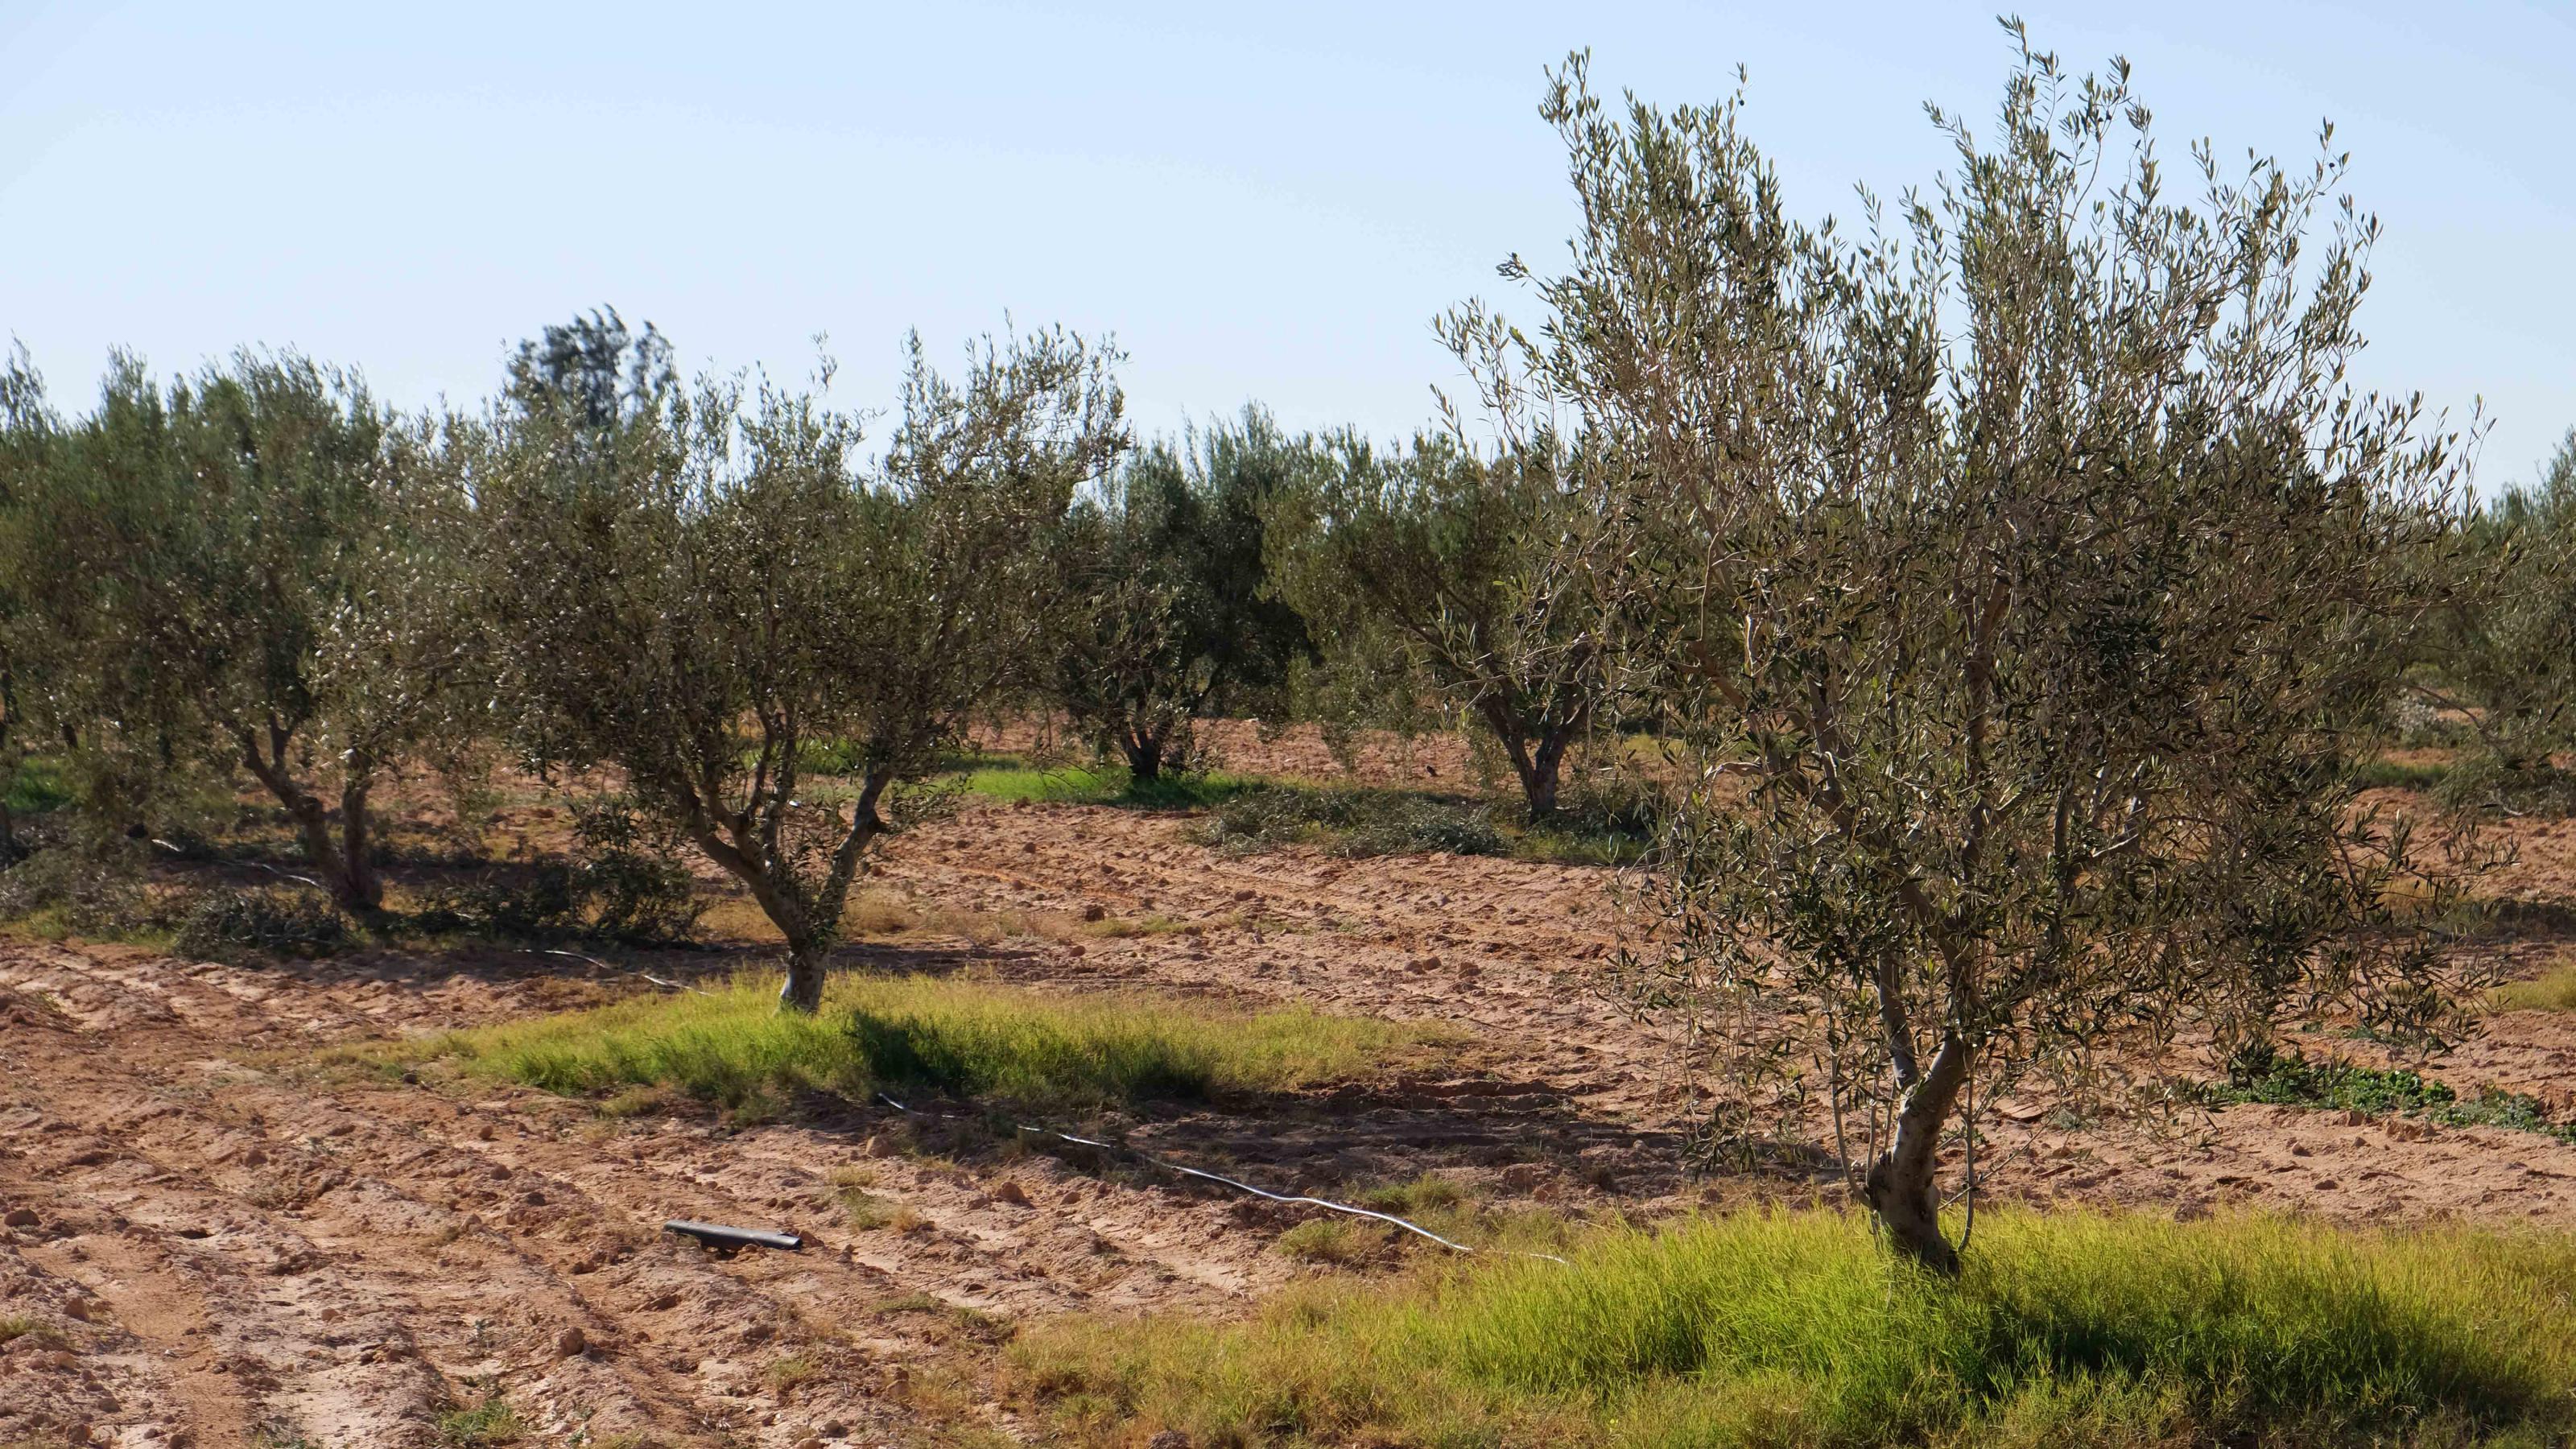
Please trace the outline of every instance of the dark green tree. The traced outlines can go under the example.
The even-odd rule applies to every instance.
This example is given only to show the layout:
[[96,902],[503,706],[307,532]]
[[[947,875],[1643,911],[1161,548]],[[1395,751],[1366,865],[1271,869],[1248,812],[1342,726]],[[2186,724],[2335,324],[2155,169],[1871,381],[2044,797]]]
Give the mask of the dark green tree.
[[2464,523],[2463,591],[2425,638],[2431,646],[2417,671],[2415,691],[2465,724],[2472,744],[2444,781],[2443,793],[2457,803],[2520,809],[2543,803],[2564,809],[2570,791],[2555,756],[2576,746],[2576,430],[2570,430],[2531,487],[2505,492]]
[[1067,588],[1054,698],[1097,747],[1123,757],[1134,781],[1152,781],[1196,758],[1194,722],[1211,711],[1269,712],[1277,707],[1293,661],[1312,652],[1301,616],[1269,589],[1264,557],[1265,511],[1293,482],[1306,452],[1257,407],[1247,407],[1239,420],[1141,450],[1069,518],[1063,541]]

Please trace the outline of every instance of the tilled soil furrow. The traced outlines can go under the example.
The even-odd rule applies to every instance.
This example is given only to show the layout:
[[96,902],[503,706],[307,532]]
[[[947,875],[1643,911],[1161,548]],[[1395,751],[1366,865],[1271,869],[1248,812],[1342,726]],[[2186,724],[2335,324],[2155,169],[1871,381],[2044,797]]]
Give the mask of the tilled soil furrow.
[[[944,1374],[985,1362],[1010,1323],[1081,1310],[1230,1313],[1309,1270],[1273,1250],[1281,1231],[1314,1215],[990,1126],[975,1106],[925,1099],[922,1114],[814,1097],[767,1125],[731,1124],[695,1105],[628,1120],[528,1089],[316,1067],[315,1048],[521,1016],[641,983],[499,947],[377,952],[261,968],[184,962],[128,945],[0,943],[0,1211],[27,1219],[0,1226],[0,1316],[34,1325],[0,1346],[0,1444],[81,1430],[123,1445],[430,1444],[441,1412],[502,1395],[535,1442],[639,1434],[664,1444],[907,1443],[975,1406]],[[897,840],[874,880],[941,911],[1046,913],[1038,928],[981,946],[913,937],[854,945],[852,963],[977,971],[1044,990],[1150,990],[1452,1025],[1448,1058],[1334,1090],[1114,1114],[1107,1128],[1141,1151],[1286,1191],[1345,1198],[1435,1172],[1512,1201],[1621,1212],[1665,1210],[1703,1191],[1682,1173],[1691,1105],[1674,1091],[1680,1046],[1601,987],[1619,919],[1609,870],[1433,855],[1350,862],[1303,850],[1231,857],[1194,844],[1173,816],[1100,808],[1005,809],[974,804]],[[2184,1137],[2055,1121],[2023,1105],[1993,1127],[1992,1183],[2004,1197],[2190,1208],[2236,1202],[2361,1218],[2458,1215],[2576,1223],[2576,1147],[2534,1133],[2446,1128],[2282,1108],[2233,1108]],[[2442,1067],[2446,1079],[2550,1093],[2576,1051],[2554,1016],[2522,1012]],[[658,1230],[672,1216],[799,1231],[805,1251],[716,1256]],[[1720,1180],[1729,1201],[1833,1196],[1822,1174]],[[723,970],[714,955],[654,970]]]

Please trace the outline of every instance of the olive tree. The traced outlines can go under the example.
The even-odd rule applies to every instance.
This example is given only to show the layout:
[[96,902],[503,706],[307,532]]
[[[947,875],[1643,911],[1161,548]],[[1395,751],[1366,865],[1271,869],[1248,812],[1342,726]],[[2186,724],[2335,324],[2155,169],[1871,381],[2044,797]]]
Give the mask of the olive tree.
[[1421,679],[1450,708],[1480,724],[1510,763],[1533,819],[1556,811],[1564,759],[1616,689],[1591,600],[1567,581],[1564,544],[1584,523],[1563,483],[1571,451],[1544,429],[1511,438],[1491,456],[1480,454],[1455,429],[1418,435],[1409,446],[1381,449],[1353,432],[1323,438],[1301,484],[1274,504],[1270,558],[1278,590],[1301,611],[1327,650],[1345,656],[1385,651],[1396,671]]
[[1705,765],[1661,848],[1661,928],[1630,959],[1648,998],[1735,1013],[1711,1040],[1739,1094],[1831,1139],[1888,1240],[1914,1262],[1955,1269],[1935,1181],[1945,1139],[1974,1150],[1965,1109],[2046,1065],[2072,1090],[2118,1054],[2259,1040],[2283,1014],[2346,1010],[2388,1034],[2437,1034],[2451,1024],[2437,944],[2392,904],[2411,893],[2409,822],[2356,809],[2356,763],[2395,683],[2393,637],[2437,602],[2430,548],[2446,535],[2461,453],[2415,402],[2358,394],[2346,380],[2376,223],[2341,199],[2342,158],[2228,174],[2200,147],[2190,196],[2171,193],[2125,70],[2074,81],[2024,41],[1989,138],[1936,111],[1957,167],[1888,216],[1865,192],[1860,233],[1794,221],[1734,99],[1705,107],[1604,106],[1577,56],[1556,76],[1542,108],[1565,142],[1583,222],[1562,273],[1511,263],[1547,312],[1536,338],[1489,327],[1479,364],[1489,402],[1574,417],[1614,460],[1578,479],[1612,546],[1584,549],[1590,594],[1657,679]]
[[[47,637],[31,616],[22,582],[29,569],[28,553],[44,547],[27,526],[27,517],[19,501],[29,491],[35,471],[51,466],[60,438],[60,425],[47,403],[43,381],[22,346],[14,346],[5,366],[0,366],[0,782],[13,781],[27,753],[31,722],[27,702],[42,693],[39,682]],[[0,785],[0,866],[21,857],[13,814]]]
[[2463,593],[2425,640],[2431,646],[2412,686],[2420,696],[2465,720],[2474,746],[2444,782],[2444,793],[2466,804],[2500,804],[2514,809],[2541,792],[2567,796],[2553,755],[2576,745],[2576,431],[2568,433],[2531,488],[2506,492],[2466,521]]
[[[1049,560],[1042,546],[1079,485],[1100,475],[1124,444],[1110,351],[1056,331],[978,347],[956,382],[931,369],[915,339],[896,427],[880,460],[863,463],[859,420],[806,393],[730,377],[681,386],[656,333],[633,334],[610,312],[555,329],[524,349],[493,418],[478,483],[487,546],[482,572],[507,728],[539,762],[619,769],[632,796],[743,885],[787,942],[786,1007],[815,1010],[850,888],[871,845],[889,829],[890,790],[931,772],[960,741],[974,711],[1030,680],[1044,637]],[[814,777],[808,758],[826,745],[852,760],[845,789]]]
[[1123,756],[1134,781],[1151,781],[1196,757],[1193,721],[1213,708],[1266,708],[1284,686],[1292,663],[1310,650],[1302,617],[1270,589],[1264,562],[1264,509],[1293,483],[1303,453],[1260,408],[1248,406],[1240,420],[1143,448],[1073,511],[1061,542],[1066,584],[1054,699],[1100,748]]
[[39,689],[11,688],[18,702],[55,720],[91,750],[112,750],[150,770],[243,769],[283,808],[317,877],[344,909],[371,913],[383,903],[370,797],[381,776],[445,723],[447,703],[473,663],[459,619],[455,541],[463,497],[443,439],[427,424],[405,424],[373,401],[358,378],[292,354],[244,354],[163,387],[133,357],[118,357],[90,414],[59,418],[24,365],[12,369],[8,497],[14,663],[38,663]]

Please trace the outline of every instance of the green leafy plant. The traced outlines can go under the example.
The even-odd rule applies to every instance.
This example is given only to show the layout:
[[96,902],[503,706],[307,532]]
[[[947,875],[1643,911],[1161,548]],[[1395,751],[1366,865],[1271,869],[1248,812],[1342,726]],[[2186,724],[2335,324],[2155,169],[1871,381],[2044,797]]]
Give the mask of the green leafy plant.
[[1067,577],[1052,697],[1103,752],[1124,760],[1132,787],[1150,790],[1166,772],[1200,763],[1194,723],[1205,712],[1266,713],[1279,703],[1291,663],[1311,650],[1302,617],[1270,588],[1265,566],[1265,509],[1292,484],[1309,448],[1284,437],[1266,413],[1247,407],[1240,420],[1146,447],[1075,507],[1057,544]]

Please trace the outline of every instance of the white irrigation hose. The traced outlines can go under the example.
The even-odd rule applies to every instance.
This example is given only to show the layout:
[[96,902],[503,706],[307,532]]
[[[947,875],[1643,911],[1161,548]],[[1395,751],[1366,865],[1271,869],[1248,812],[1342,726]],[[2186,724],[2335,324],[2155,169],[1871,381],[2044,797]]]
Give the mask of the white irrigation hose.
[[[239,864],[246,864],[330,895],[329,887],[311,877],[295,874],[257,860],[241,860]],[[188,854],[181,846],[154,836],[149,842],[183,858]]]
[[566,950],[546,948],[523,948],[534,954],[544,954],[583,961],[611,973],[631,976],[662,987],[707,996],[715,994],[682,982],[668,980],[642,971],[619,967],[584,954]]
[[[1226,1176],[1159,1159],[1131,1147],[1015,1122],[1016,1131],[1114,1152],[1124,1152],[1148,1164],[1176,1174],[1213,1182],[1274,1202],[1292,1205],[1308,1205],[1339,1213],[1384,1222],[1459,1253],[1473,1255],[1480,1251],[1394,1215],[1309,1196],[1278,1194]],[[881,1092],[877,1098],[907,1115],[930,1116]],[[1537,1258],[1565,1265],[1566,1260],[1546,1253],[1512,1251],[1507,1255]]]

